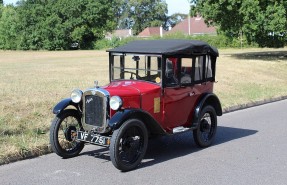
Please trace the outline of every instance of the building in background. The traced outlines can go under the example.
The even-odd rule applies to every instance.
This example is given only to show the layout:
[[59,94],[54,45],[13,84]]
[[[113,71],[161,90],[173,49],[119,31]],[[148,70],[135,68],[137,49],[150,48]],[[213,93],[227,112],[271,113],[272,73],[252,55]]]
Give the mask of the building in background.
[[204,20],[201,16],[196,16],[198,17],[191,17],[186,19],[179,23],[170,30],[167,34],[179,32],[184,34],[187,35],[202,35],[206,34],[215,35],[217,34],[216,29],[216,28],[212,26],[208,27]]
[[162,26],[158,27],[149,27],[145,28],[142,32],[139,33],[137,37],[144,38],[148,38],[154,36],[158,36],[162,37],[166,32],[167,31],[163,30]]
[[111,34],[109,31],[105,36],[106,39],[110,40],[114,37],[116,37],[120,39],[120,40],[125,38],[133,36],[132,29],[124,29],[120,30],[114,30]]
[[[164,30],[162,26],[158,27],[148,27],[146,28],[136,36],[139,38],[149,38],[153,36],[157,36],[161,37],[165,34],[170,34],[180,32],[178,33],[182,33],[186,35],[203,35],[207,34],[212,35],[216,35],[217,33],[216,28],[212,26],[208,27],[204,20],[205,19],[200,16],[196,16],[198,17],[190,17],[184,20],[176,25],[168,31]],[[111,33],[107,33],[105,37],[105,38],[110,40],[114,37],[116,37],[120,39],[122,39],[133,36],[132,30],[130,29],[126,29],[122,30],[115,30]]]

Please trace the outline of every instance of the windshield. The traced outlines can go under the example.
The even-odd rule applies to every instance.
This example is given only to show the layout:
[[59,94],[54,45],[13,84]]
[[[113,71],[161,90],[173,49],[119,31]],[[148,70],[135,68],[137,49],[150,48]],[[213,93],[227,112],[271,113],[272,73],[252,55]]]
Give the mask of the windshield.
[[156,83],[160,83],[161,81],[161,57],[159,56],[136,55],[135,55],[114,55],[112,56],[111,67],[111,79],[114,80],[121,80],[119,79],[126,80],[142,80]]

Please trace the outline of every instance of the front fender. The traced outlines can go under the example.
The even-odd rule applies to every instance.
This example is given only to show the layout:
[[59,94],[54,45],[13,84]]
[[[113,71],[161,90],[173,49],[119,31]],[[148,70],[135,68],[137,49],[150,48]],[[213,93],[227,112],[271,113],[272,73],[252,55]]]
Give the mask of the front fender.
[[200,112],[204,106],[209,105],[213,106],[216,112],[217,116],[221,116],[222,114],[222,109],[221,104],[219,99],[216,95],[212,93],[208,93],[201,96],[199,100],[195,109],[194,108],[193,121],[194,126],[196,126],[199,121]]
[[74,103],[71,99],[72,98],[68,98],[61,100],[53,109],[53,113],[56,114],[58,114],[63,110],[70,105],[75,106],[78,110],[77,104]]
[[167,134],[157,121],[147,112],[144,111],[140,109],[124,109],[126,110],[119,111],[110,119],[108,124],[110,128],[111,128],[114,130],[118,129],[126,120],[131,119],[138,119],[142,120],[147,128],[151,134],[158,135],[163,135]]

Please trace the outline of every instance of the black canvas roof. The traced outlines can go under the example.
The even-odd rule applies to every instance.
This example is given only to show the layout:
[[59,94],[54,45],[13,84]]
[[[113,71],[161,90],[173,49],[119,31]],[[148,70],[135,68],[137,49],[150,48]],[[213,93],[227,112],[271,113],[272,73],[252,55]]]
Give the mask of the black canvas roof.
[[147,54],[173,55],[184,55],[205,54],[210,54],[214,56],[218,57],[218,50],[205,42],[196,40],[141,40],[139,41],[134,41],[122,46],[112,49],[108,50],[108,52],[125,53]]

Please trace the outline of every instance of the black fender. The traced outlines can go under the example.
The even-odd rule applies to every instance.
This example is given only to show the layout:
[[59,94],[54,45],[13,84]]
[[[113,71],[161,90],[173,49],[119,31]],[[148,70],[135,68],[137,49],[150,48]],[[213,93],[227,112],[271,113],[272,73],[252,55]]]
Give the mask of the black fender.
[[78,111],[78,106],[76,105],[79,105],[75,103],[70,99],[72,98],[68,98],[61,100],[53,109],[53,113],[56,114],[58,114],[63,110],[70,105],[74,106]]
[[148,130],[150,134],[155,135],[165,135],[167,134],[165,131],[155,119],[147,112],[140,109],[126,109],[117,112],[113,115],[109,121],[108,125],[114,130],[118,129],[126,120],[131,119],[135,119],[133,118],[140,119],[144,123]]
[[207,105],[209,105],[213,106],[216,112],[217,116],[222,116],[222,107],[219,99],[215,94],[211,93],[205,93],[200,97],[198,102],[194,110],[193,117],[193,126],[197,126],[200,120],[199,119],[200,113],[203,107]]

